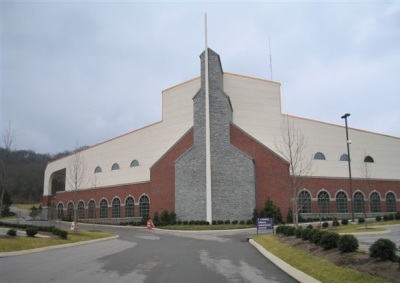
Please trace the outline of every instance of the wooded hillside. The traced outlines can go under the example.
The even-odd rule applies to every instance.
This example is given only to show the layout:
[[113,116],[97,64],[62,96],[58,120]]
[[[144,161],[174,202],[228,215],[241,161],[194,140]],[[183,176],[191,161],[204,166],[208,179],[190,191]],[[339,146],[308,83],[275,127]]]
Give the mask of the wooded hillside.
[[[38,154],[30,150],[15,150],[10,153],[7,163],[7,169],[9,181],[9,186],[7,191],[13,203],[36,203],[42,201],[43,190],[44,174],[46,166],[49,161],[57,159],[70,154],[72,152],[66,151],[55,155],[45,154]],[[0,147],[0,161],[5,155],[5,149]]]

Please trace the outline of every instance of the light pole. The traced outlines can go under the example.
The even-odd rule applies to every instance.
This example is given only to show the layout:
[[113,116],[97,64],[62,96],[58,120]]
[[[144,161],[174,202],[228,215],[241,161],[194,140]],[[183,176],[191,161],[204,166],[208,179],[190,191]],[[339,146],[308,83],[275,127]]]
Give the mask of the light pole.
[[352,218],[352,222],[354,222],[354,218],[353,201],[352,183],[351,166],[350,149],[350,145],[351,141],[349,139],[348,132],[348,128],[347,119],[350,115],[350,113],[347,113],[340,118],[345,119],[346,136],[346,140],[348,157],[348,161],[349,177],[350,192],[351,210]]

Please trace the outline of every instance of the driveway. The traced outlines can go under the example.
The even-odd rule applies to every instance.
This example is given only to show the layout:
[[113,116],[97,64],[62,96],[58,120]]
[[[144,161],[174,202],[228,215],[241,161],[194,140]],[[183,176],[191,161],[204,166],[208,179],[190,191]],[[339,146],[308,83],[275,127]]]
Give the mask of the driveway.
[[[125,227],[108,227],[95,225],[97,229],[113,232],[121,235],[119,239],[67,248],[17,256],[6,257],[0,258],[0,272],[2,276],[2,283],[27,282],[90,282],[97,283],[108,282],[133,282],[137,283],[152,282],[193,282],[255,282],[296,282],[291,277],[279,269],[248,243],[247,239],[256,233],[255,229],[243,231],[195,232],[178,232]],[[81,225],[81,229],[90,229],[91,226]]]

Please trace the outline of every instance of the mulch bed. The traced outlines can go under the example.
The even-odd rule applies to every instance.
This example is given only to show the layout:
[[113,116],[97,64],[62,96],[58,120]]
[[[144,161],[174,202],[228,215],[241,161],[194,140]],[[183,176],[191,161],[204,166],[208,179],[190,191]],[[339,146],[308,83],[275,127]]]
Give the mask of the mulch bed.
[[280,241],[291,245],[296,248],[306,251],[312,255],[318,257],[328,260],[338,266],[343,266],[354,269],[361,272],[369,274],[373,276],[380,277],[391,282],[400,283],[400,273],[399,262],[383,261],[378,259],[370,258],[368,254],[360,252],[344,253],[337,249],[326,250],[306,240],[299,239],[294,236],[286,237],[288,236],[279,235],[279,239]]

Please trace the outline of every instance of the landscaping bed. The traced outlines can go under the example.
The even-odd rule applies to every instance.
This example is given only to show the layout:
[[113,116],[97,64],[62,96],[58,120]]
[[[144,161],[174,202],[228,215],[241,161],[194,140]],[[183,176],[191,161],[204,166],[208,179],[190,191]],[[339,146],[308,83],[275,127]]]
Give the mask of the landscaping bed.
[[384,261],[370,257],[367,252],[359,252],[343,253],[337,248],[326,250],[319,246],[294,236],[285,236],[281,234],[277,236],[280,242],[288,244],[296,248],[307,252],[313,256],[325,259],[338,266],[350,268],[370,275],[382,278],[390,282],[400,282],[400,271],[398,262]]

